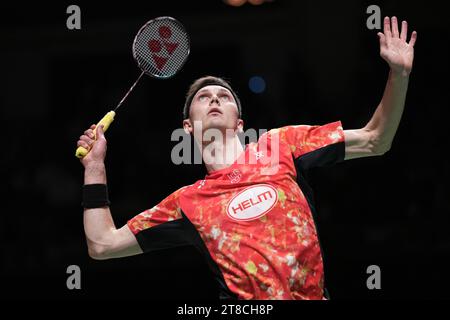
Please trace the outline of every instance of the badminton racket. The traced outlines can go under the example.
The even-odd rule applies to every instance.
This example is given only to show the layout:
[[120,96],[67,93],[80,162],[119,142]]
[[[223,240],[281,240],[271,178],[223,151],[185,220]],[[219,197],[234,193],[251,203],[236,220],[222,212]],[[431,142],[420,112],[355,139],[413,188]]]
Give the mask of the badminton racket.
[[[132,47],[133,56],[142,72],[114,109],[110,111],[97,123],[96,127],[102,124],[105,132],[113,121],[117,111],[140,80],[144,74],[159,79],[167,79],[173,77],[182,68],[186,61],[190,51],[190,39],[183,25],[178,21],[171,17],[166,16],[156,18],[149,21],[143,26],[139,30],[134,39]],[[82,158],[88,154],[89,150],[81,146],[76,149],[76,157]],[[93,134],[96,135],[96,129]]]

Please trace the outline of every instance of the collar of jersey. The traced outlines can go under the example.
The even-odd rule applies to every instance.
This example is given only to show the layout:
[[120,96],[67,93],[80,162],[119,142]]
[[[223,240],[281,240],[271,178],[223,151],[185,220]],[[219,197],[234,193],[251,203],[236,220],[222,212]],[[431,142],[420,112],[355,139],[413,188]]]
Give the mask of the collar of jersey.
[[244,150],[234,162],[227,167],[209,172],[205,177],[205,179],[216,179],[223,175],[224,173],[228,171],[236,165],[238,160],[239,159],[246,154],[248,147],[247,149],[248,144],[247,144],[244,146]]

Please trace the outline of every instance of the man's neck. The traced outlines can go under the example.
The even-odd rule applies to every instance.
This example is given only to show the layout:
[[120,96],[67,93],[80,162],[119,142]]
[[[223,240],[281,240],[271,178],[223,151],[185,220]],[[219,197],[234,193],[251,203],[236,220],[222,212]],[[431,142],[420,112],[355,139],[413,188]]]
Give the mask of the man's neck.
[[214,171],[223,169],[228,167],[234,163],[242,153],[244,149],[237,135],[235,134],[224,138],[225,141],[220,141],[204,142],[202,150],[202,157],[206,168],[209,173]]

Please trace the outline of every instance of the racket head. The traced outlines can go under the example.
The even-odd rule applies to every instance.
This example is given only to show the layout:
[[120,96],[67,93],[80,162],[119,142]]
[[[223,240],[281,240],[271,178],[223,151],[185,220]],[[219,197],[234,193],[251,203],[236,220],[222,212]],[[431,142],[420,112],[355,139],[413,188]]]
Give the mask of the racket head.
[[164,16],[153,19],[149,21],[139,30],[134,39],[132,47],[133,56],[141,70],[146,74],[152,77],[162,79],[167,79],[173,77],[184,65],[190,53],[190,39],[186,30],[180,22],[173,18],[168,16]]

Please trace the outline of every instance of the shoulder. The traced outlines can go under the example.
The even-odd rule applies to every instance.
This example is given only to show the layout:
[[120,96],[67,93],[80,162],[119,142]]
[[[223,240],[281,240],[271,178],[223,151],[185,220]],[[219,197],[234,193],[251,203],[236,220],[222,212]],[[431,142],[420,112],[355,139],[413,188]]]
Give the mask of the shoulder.
[[185,192],[190,188],[196,183],[188,185],[182,187],[178,189],[174,192],[172,194],[173,196],[178,197]]
[[274,142],[279,141],[277,142],[285,143],[291,140],[291,135],[297,135],[301,132],[306,132],[311,129],[312,125],[288,125],[280,127],[271,129],[262,134],[258,139],[258,143],[265,143],[268,141]]

